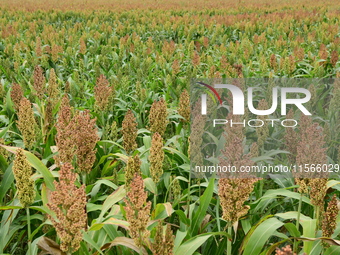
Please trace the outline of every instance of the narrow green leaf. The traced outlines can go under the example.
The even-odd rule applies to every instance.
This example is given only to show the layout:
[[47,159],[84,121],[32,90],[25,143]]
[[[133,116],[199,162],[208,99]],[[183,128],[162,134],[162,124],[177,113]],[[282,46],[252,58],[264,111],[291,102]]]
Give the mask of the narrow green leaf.
[[180,246],[180,245],[186,236],[187,235],[187,231],[183,232],[179,230],[178,229],[175,236],[174,245],[174,253],[175,255],[177,251]]
[[17,209],[21,209],[24,207],[20,206],[0,206],[0,211],[3,210],[10,210]]
[[211,178],[209,182],[209,184],[202,196],[200,197],[199,202],[200,203],[198,208],[194,213],[192,220],[191,234],[191,236],[194,236],[198,234],[199,227],[200,227],[203,220],[207,213],[208,208],[211,201],[214,189],[215,178]]
[[336,255],[340,254],[340,247],[336,246],[331,246],[331,247],[327,249],[324,253],[324,255]]
[[2,180],[0,184],[0,203],[1,205],[2,201],[6,194],[8,190],[11,186],[14,181],[14,177],[13,173],[12,168],[13,163],[11,163],[6,170]]
[[[105,248],[108,246],[108,248],[119,245],[122,245],[131,249],[135,251],[139,254],[143,254],[144,255],[148,254],[145,250],[144,248],[140,248],[136,246],[134,240],[130,238],[124,237],[117,237],[108,245],[110,246],[106,245],[105,244]],[[103,247],[102,248],[103,250]]]
[[296,237],[300,237],[301,235],[300,231],[295,227],[297,226],[292,223],[285,223],[284,225],[285,227],[289,232],[291,236]]
[[151,178],[146,178],[145,180],[144,178],[144,183],[146,188],[152,193],[155,194],[157,189],[156,186],[156,185]]
[[274,233],[277,229],[281,227],[284,223],[275,218],[269,218],[260,224],[254,231],[251,235],[248,241],[245,245],[245,249],[244,250],[243,255],[249,255],[260,254],[265,244],[268,240]]
[[104,202],[102,210],[98,218],[98,221],[101,222],[105,213],[116,203],[121,200],[126,196],[126,191],[124,187],[125,186],[120,186],[117,190],[107,197],[105,201]]
[[225,236],[228,238],[232,238],[225,232],[213,232],[209,233],[205,233],[200,235],[198,235],[188,240],[181,245],[180,244],[179,248],[174,251],[174,255],[183,255],[183,254],[187,255],[191,255],[203,244],[212,236],[215,235],[220,235]]
[[86,232],[82,231],[83,233],[83,240],[85,241],[98,251],[99,253],[103,255],[103,253],[100,248],[94,241],[92,237]]

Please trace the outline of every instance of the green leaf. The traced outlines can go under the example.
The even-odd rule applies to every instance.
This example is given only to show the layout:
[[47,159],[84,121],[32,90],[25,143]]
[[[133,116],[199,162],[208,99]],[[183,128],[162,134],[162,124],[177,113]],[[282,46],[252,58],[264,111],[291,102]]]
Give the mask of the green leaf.
[[99,180],[95,182],[95,184],[90,193],[91,198],[95,197],[97,194],[102,184],[106,185],[106,186],[110,187],[115,190],[119,187],[118,186],[112,182],[108,180]]
[[126,221],[117,219],[112,217],[104,222],[100,223],[94,223],[89,229],[89,231],[95,231],[99,230],[105,225],[114,225],[119,226],[125,229],[128,229],[129,227],[129,223]]
[[83,233],[83,240],[85,241],[98,251],[99,253],[103,255],[103,253],[100,248],[94,241],[92,237],[86,232],[82,231]]
[[200,227],[203,220],[207,213],[208,208],[211,201],[214,189],[215,179],[211,178],[209,182],[209,184],[202,196],[200,197],[199,202],[200,203],[198,209],[196,210],[195,211],[193,215],[192,222],[191,232],[188,232],[193,236],[194,236],[198,234],[199,227]]
[[181,152],[173,148],[169,147],[162,147],[166,150],[173,154],[175,154],[179,156],[183,161],[185,163],[190,164],[190,161],[188,157]]
[[188,219],[182,210],[176,210],[175,212],[179,217],[180,221],[188,226],[190,225],[190,219]]
[[206,233],[199,235],[196,236],[188,240],[181,245],[180,244],[179,248],[174,250],[174,255],[191,255],[203,244],[212,236],[215,235],[221,235],[231,238],[226,232],[213,232],[211,233]]
[[157,204],[156,207],[154,215],[156,220],[163,219],[168,217],[173,213],[173,209],[171,204],[168,201],[167,203]]
[[4,197],[5,197],[8,190],[11,186],[14,181],[14,177],[12,169],[13,162],[12,164],[10,164],[6,170],[2,180],[0,184],[0,202],[1,204]]
[[124,237],[117,237],[110,243],[105,245],[100,249],[104,250],[113,247],[113,246],[122,245],[131,249],[135,251],[139,254],[148,254],[144,248],[140,248],[137,246],[135,244],[134,240],[130,238]]
[[330,188],[336,185],[340,184],[340,181],[333,180],[329,180],[327,183],[327,188]]
[[3,210],[10,210],[17,209],[21,209],[24,207],[20,206],[0,206],[0,211]]
[[[290,212],[280,213],[275,214],[276,217],[279,217],[285,219],[283,220],[292,219],[297,219],[298,213],[297,211],[288,211]],[[304,215],[305,214],[300,213],[300,223],[306,221],[311,220],[313,219],[309,217]]]
[[179,230],[178,229],[175,236],[174,245],[174,254],[176,254],[176,252],[178,249],[180,245],[186,236],[187,235],[187,231],[183,232]]
[[324,253],[323,255],[336,255],[340,254],[340,247],[335,246],[331,246],[333,247],[328,248]]
[[[316,237],[315,236],[315,233],[317,221],[316,219],[311,219],[307,220],[301,219],[300,221],[303,228],[303,237],[312,238]],[[306,254],[309,254],[313,247],[313,242],[304,241],[303,249]]]
[[144,182],[145,186],[151,193],[156,194],[157,189],[156,185],[152,179],[151,178],[148,178],[144,179]]
[[288,230],[291,235],[291,236],[296,237],[300,237],[301,235],[300,231],[295,227],[297,226],[292,223],[285,223],[284,225],[287,230]]
[[104,201],[102,210],[98,218],[98,221],[101,222],[105,213],[116,203],[121,200],[126,196],[126,191],[124,186],[118,186],[120,187],[105,199],[107,200]]
[[[277,199],[281,197],[285,197],[292,198],[298,200],[300,200],[300,195],[299,193],[290,191],[286,189],[276,189],[274,190],[270,190],[266,191],[264,195],[256,201],[254,202],[255,204],[258,203],[255,208],[254,211],[264,210],[268,205],[267,204],[267,200],[272,199]],[[302,199],[302,201],[308,204],[311,204],[310,199],[305,196],[303,196]]]
[[243,255],[249,255],[260,254],[265,244],[268,240],[274,233],[280,227],[285,224],[276,218],[269,218],[256,227],[256,228],[245,245],[244,244],[245,248],[242,254]]

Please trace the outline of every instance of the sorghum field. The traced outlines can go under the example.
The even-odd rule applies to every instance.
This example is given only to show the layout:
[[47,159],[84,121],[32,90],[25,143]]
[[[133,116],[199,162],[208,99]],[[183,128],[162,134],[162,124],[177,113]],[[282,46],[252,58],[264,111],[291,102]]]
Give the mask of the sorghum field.
[[[340,233],[339,202],[340,178],[337,173],[331,178],[299,178],[290,174],[276,178],[270,175],[265,178],[192,178],[190,171],[190,151],[192,146],[200,147],[209,134],[201,134],[202,139],[189,139],[192,126],[202,125],[202,120],[189,115],[194,109],[190,105],[190,78],[266,78],[270,81],[280,77],[299,78],[328,78],[334,81],[330,86],[309,86],[312,97],[308,104],[313,116],[302,116],[298,127],[277,130],[272,128],[226,130],[221,136],[226,137],[227,144],[222,153],[227,161],[237,165],[249,161],[253,164],[339,164],[340,156],[340,82],[335,78],[340,78],[340,3],[336,1],[279,0],[209,1],[160,0],[134,1],[107,0],[45,1],[2,0],[0,5],[0,136],[2,145],[0,159],[0,254],[80,254],[126,254],[191,255],[240,254],[245,255],[340,254]],[[264,87],[260,93],[259,108],[267,109],[270,100],[265,96],[269,89]],[[297,111],[290,110],[287,117],[293,118]]]

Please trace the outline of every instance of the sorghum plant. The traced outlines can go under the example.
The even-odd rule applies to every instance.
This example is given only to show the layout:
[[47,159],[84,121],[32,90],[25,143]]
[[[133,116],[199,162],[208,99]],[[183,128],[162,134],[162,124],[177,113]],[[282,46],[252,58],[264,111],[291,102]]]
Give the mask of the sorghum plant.
[[[244,205],[253,189],[253,184],[259,179],[249,175],[248,176],[239,174],[239,176],[229,176],[221,175],[218,182],[219,188],[218,194],[219,192],[220,201],[223,212],[222,218],[232,225],[248,212],[250,206],[244,206]],[[244,150],[243,139],[244,135],[242,126],[238,126],[233,129],[226,128],[226,138],[227,142],[224,150],[223,155],[220,159],[220,165],[234,165],[238,170],[242,166],[250,166],[254,165],[250,154],[244,154]],[[233,119],[238,123],[240,119],[239,116],[233,116]],[[233,115],[229,114],[229,118]]]
[[104,75],[100,75],[97,80],[96,85],[94,88],[95,106],[95,110],[98,111],[106,111],[108,108],[110,104],[109,100],[112,93],[112,87],[110,86],[108,81]]
[[72,113],[71,108],[69,104],[69,100],[67,95],[63,95],[62,102],[58,113],[58,117],[56,125],[57,133],[55,139],[56,141],[56,145],[58,149],[58,153],[55,157],[55,161],[58,166],[61,166],[62,164],[67,162],[72,163],[74,156],[74,142],[72,138],[72,131],[69,127],[70,123],[72,119]]
[[51,193],[49,203],[46,205],[56,214],[56,218],[50,215],[47,216],[52,222],[61,241],[60,247],[62,251],[67,252],[71,254],[79,249],[82,238],[81,230],[85,230],[87,222],[86,205],[86,198],[85,187],[84,185],[78,188],[75,184],[77,178],[76,174],[72,172],[73,167],[70,163],[66,163],[61,166],[60,173],[59,182],[54,181],[56,190]]
[[125,186],[127,190],[129,190],[131,185],[131,183],[136,174],[141,175],[141,169],[140,171],[141,162],[138,154],[132,157],[132,156],[129,157],[126,165],[125,180]]
[[48,95],[48,99],[51,104],[52,111],[55,107],[55,106],[57,103],[60,96],[60,92],[58,87],[58,83],[57,83],[55,70],[52,68],[50,71],[47,90]]
[[124,208],[126,212],[126,218],[130,225],[129,228],[130,235],[134,240],[138,247],[142,247],[148,237],[150,233],[147,229],[147,225],[149,221],[150,217],[151,201],[147,202],[147,192],[144,191],[144,183],[142,177],[137,173],[136,173],[131,183],[130,190],[127,194],[127,198],[125,200],[126,205]]
[[[336,195],[334,194],[331,200],[328,204],[326,211],[323,215],[322,226],[322,235],[325,237],[331,237],[335,230],[337,225],[337,217],[339,213],[338,202]],[[323,244],[328,247],[330,246],[327,244]]]
[[33,175],[32,169],[24,153],[24,150],[19,148],[16,152],[15,157],[13,164],[13,173],[16,181],[16,185],[18,192],[18,197],[22,206],[25,208],[33,203],[35,199],[34,182],[32,178],[31,179],[32,173]]
[[[324,136],[322,132],[322,128],[316,123],[312,123],[312,119],[308,116],[302,114],[300,124],[300,133],[299,142],[296,149],[297,153],[296,160],[296,164],[301,165],[310,164],[311,161],[314,164],[323,164],[327,163],[327,158],[325,145]],[[324,175],[317,174],[319,175],[314,174],[310,179],[304,178],[305,179],[297,178],[296,179],[297,184],[300,185],[299,191],[303,193],[307,193],[308,192],[306,184],[310,186],[310,196],[312,204],[322,209],[324,204],[324,197],[326,193],[327,187],[326,185],[328,176],[326,173],[320,173]]]
[[35,92],[37,96],[40,100],[43,98],[45,91],[45,78],[43,74],[43,70],[42,67],[37,65],[34,70],[33,80],[34,80],[33,86],[35,90]]
[[185,119],[182,121],[186,122],[189,122],[190,120],[190,98],[187,90],[186,89],[181,93],[179,101],[179,106],[178,113]]
[[137,139],[137,124],[136,119],[132,111],[128,110],[126,114],[122,123],[123,146],[127,153],[131,153],[133,151],[137,148],[136,137]]
[[20,102],[20,106],[19,108],[17,125],[19,129],[22,134],[25,147],[29,149],[31,149],[36,141],[36,135],[37,137],[36,128],[36,123],[34,118],[34,114],[31,103],[28,99],[24,98],[22,98]]
[[152,247],[151,249],[154,255],[172,255],[173,253],[174,241],[174,237],[172,232],[171,227],[168,223],[166,226],[166,230],[164,235],[162,220],[157,224],[156,231],[154,238],[154,242],[152,243]]
[[76,148],[75,151],[77,166],[76,170],[79,172],[88,173],[90,172],[94,163],[96,159],[96,153],[95,146],[99,138],[97,134],[97,129],[95,125],[97,119],[91,119],[90,114],[88,110],[82,112],[77,112],[73,119],[69,128],[72,130],[72,139]]
[[158,183],[163,173],[163,171],[164,151],[162,150],[163,144],[163,139],[160,134],[156,133],[154,133],[152,137],[150,152],[149,158],[150,164],[150,170],[151,176],[153,180],[156,184]]
[[11,100],[12,100],[14,104],[14,108],[18,113],[19,107],[20,109],[20,104],[21,100],[24,96],[24,94],[22,88],[19,84],[15,83],[13,83],[11,90],[10,96],[11,94]]
[[158,101],[154,101],[151,107],[149,117],[150,131],[154,133],[157,132],[162,136],[163,136],[166,129],[168,123],[167,116],[167,106],[165,101],[163,97]]

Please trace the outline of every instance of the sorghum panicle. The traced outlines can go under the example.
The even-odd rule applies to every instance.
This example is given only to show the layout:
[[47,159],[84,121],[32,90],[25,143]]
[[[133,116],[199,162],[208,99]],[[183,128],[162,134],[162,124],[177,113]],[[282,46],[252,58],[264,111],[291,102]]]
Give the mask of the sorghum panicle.
[[336,65],[338,61],[339,57],[339,56],[338,52],[334,50],[333,52],[332,50],[330,61],[331,65],[335,68]]
[[43,74],[43,69],[39,66],[37,65],[34,70],[34,77],[33,75],[34,83],[34,88],[37,96],[40,100],[43,98],[45,90],[45,78]]
[[[296,161],[297,165],[311,164],[312,161],[315,165],[319,164],[323,164],[327,163],[327,159],[324,136],[322,132],[322,128],[317,123],[313,123],[311,117],[302,114],[300,124],[299,141],[297,147],[297,152]],[[326,195],[327,187],[326,185],[328,176],[324,173],[315,173],[309,177],[312,178],[294,178],[299,186],[299,192],[306,193],[308,192],[307,185],[311,186],[310,187],[310,193],[311,203],[316,206],[320,207],[322,210],[324,203],[324,196]],[[296,177],[300,177],[297,174]]]
[[85,40],[82,36],[80,39],[80,43],[79,41],[80,44],[79,51],[81,54],[85,54],[87,49]]
[[275,253],[275,255],[296,255],[296,253],[293,254],[293,252],[290,245],[285,245],[287,246],[280,248],[282,249],[276,248]]
[[219,187],[218,192],[220,199],[221,206],[223,211],[223,215],[222,218],[232,224],[239,220],[242,216],[246,215],[250,207],[246,205],[243,205],[248,199],[249,196],[253,190],[253,184],[259,179],[251,178],[220,178],[218,182]]
[[255,142],[251,145],[250,150],[251,159],[252,158],[254,158],[259,156],[259,148],[256,142]]
[[[336,195],[334,194],[331,200],[328,204],[326,211],[323,215],[322,228],[322,236],[325,237],[331,237],[335,230],[337,225],[337,218],[339,211],[338,204],[337,206],[338,202]],[[330,245],[325,245],[328,246]]]
[[35,52],[38,57],[41,57],[42,55],[41,39],[42,38],[38,37],[36,39],[36,45]]
[[112,141],[116,142],[118,138],[118,129],[117,122],[115,121],[113,121],[109,130],[108,139]]
[[16,181],[16,185],[18,192],[18,197],[22,206],[25,208],[33,203],[35,198],[34,183],[34,182],[31,177],[33,173],[32,174],[32,169],[24,153],[23,149],[19,148],[16,152],[15,157],[13,164],[13,173]]
[[24,95],[22,88],[19,84],[15,83],[13,83],[10,94],[11,96],[11,100],[13,101],[15,110],[18,111],[20,106],[20,102]]
[[59,110],[58,117],[56,125],[57,133],[55,138],[56,142],[56,145],[58,149],[58,153],[55,157],[55,161],[58,166],[62,166],[60,165],[67,162],[72,163],[73,158],[75,149],[74,144],[72,137],[72,131],[69,127],[72,117],[71,106],[70,108],[68,96],[65,94],[62,99],[62,102]]
[[25,98],[22,98],[20,102],[20,106],[19,108],[17,125],[19,129],[22,134],[25,147],[29,149],[31,149],[33,146],[36,140],[36,123],[34,117],[34,113],[32,107],[32,106],[29,100]]
[[147,225],[150,219],[151,201],[147,202],[147,193],[144,189],[144,183],[142,177],[136,173],[131,183],[130,189],[125,200],[126,205],[124,208],[126,212],[126,218],[130,225],[129,227],[130,235],[134,240],[137,246],[141,247],[145,241],[149,236],[149,232],[147,229]]
[[48,98],[51,103],[51,106],[53,110],[59,98],[60,93],[57,82],[56,77],[56,75],[54,70],[53,67],[50,71],[50,73],[47,90],[48,96],[50,98]]
[[162,136],[164,135],[168,123],[167,116],[167,106],[165,101],[163,97],[158,101],[154,101],[151,107],[149,117],[150,131],[154,133],[157,132]]
[[128,191],[130,188],[131,183],[135,175],[136,174],[141,175],[141,169],[140,171],[141,163],[140,156],[136,155],[134,157],[130,156],[128,159],[127,166],[126,164],[125,181],[125,186]]
[[173,253],[174,243],[174,239],[171,227],[168,223],[166,226],[166,230],[164,235],[162,220],[161,222],[159,222],[156,228],[156,232],[154,237],[154,241],[151,248],[153,255],[172,255]]
[[150,164],[150,170],[151,176],[153,180],[156,184],[158,183],[163,173],[163,171],[164,151],[162,150],[163,144],[163,138],[158,133],[154,133],[152,137],[150,152],[149,158]]
[[80,243],[82,240],[82,230],[85,230],[87,224],[86,203],[86,199],[85,186],[83,185],[78,188],[75,184],[77,176],[72,171],[73,168],[70,163],[66,163],[61,166],[60,173],[59,182],[54,181],[56,190],[50,193],[50,202],[46,205],[56,214],[56,219],[50,215],[47,216],[52,222],[61,241],[60,247],[63,252],[76,252],[80,247]]
[[[200,114],[200,103],[199,101],[194,105],[192,113],[193,119],[193,120],[191,128],[191,133],[189,139],[189,143],[188,154],[190,157],[192,164],[198,166],[202,166],[203,164],[203,155],[201,149],[202,149],[203,135],[205,131],[204,129],[206,122],[206,116]],[[202,175],[199,172],[198,175]]]
[[[181,197],[182,191],[179,181],[179,179],[175,178],[173,181],[170,191],[170,199],[174,201],[179,200]],[[173,179],[172,177],[171,180]]]
[[52,109],[53,109],[52,103],[50,99],[48,99],[47,102],[44,114],[44,128],[45,128],[47,132],[48,130],[52,125],[54,121],[53,113]]
[[[4,148],[0,146],[0,155],[4,157],[3,158],[7,161],[7,160],[9,156],[9,152]],[[0,139],[0,145],[5,145],[5,139],[1,138]]]
[[[253,189],[253,184],[260,179],[253,176],[233,176],[221,175],[218,183],[219,185],[219,193],[220,201],[223,212],[223,219],[232,224],[237,221],[248,212],[250,206],[245,206],[243,205],[247,200]],[[244,150],[243,139],[244,135],[242,126],[234,129],[226,129],[226,145],[223,155],[220,159],[220,165],[230,165],[235,166],[238,170],[242,166],[250,166],[254,165],[250,154],[244,154]],[[239,117],[230,115],[227,117],[233,117],[234,120],[238,121]]]
[[108,81],[105,76],[101,74],[98,78],[94,90],[95,103],[95,107],[96,111],[106,111],[108,108],[110,104],[109,103],[110,96],[112,93],[112,87],[110,86]]
[[3,86],[2,82],[0,82],[0,100],[3,100],[6,94],[6,92],[4,88],[4,84]]
[[190,120],[190,98],[187,90],[184,90],[181,94],[179,100],[179,106],[178,113],[185,119],[182,121],[186,122],[189,122]]
[[122,123],[123,146],[127,153],[131,153],[133,151],[137,148],[136,137],[137,139],[137,124],[136,119],[132,111],[128,110],[126,114]]
[[72,121],[75,125],[71,125],[70,129],[73,130],[73,139],[72,139],[75,144],[76,148],[75,153],[77,160],[77,171],[82,172],[89,173],[91,170],[94,163],[96,159],[96,151],[95,147],[97,142],[99,138],[97,134],[97,129],[95,124],[97,119],[91,119],[89,110],[87,110],[83,112],[77,112]]

